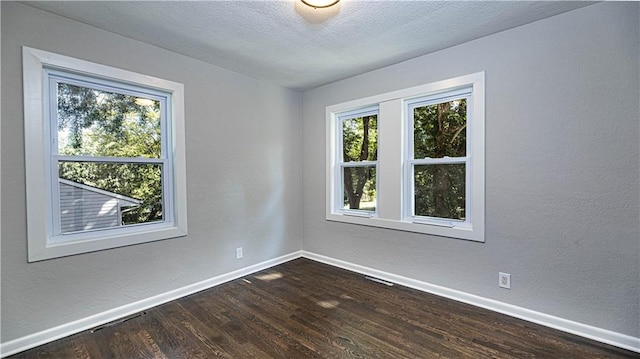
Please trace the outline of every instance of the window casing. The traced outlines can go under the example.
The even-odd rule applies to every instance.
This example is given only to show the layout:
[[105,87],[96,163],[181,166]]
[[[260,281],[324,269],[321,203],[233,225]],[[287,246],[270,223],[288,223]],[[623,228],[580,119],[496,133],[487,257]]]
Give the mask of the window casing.
[[27,187],[28,253],[30,262],[186,235],[186,192],[184,154],[184,128],[183,85],[177,83],[23,46],[23,64],[25,127],[25,144]]
[[[365,98],[327,107],[327,209],[326,218],[329,220],[478,241],[484,241],[484,72],[473,74]],[[378,108],[378,147],[376,173],[376,211],[366,216],[354,216],[342,210],[339,189],[341,185],[340,163],[338,155],[342,148],[339,127],[343,118],[373,108]],[[441,127],[439,131],[433,131],[438,122]]]

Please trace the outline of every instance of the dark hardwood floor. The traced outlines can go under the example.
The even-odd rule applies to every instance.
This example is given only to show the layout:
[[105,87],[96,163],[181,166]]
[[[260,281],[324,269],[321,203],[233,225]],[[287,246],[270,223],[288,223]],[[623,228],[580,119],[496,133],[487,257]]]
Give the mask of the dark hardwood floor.
[[640,358],[638,354],[479,308],[396,285],[389,287],[366,279],[361,275],[305,259],[298,259],[151,309],[146,314],[94,332],[86,331],[16,355],[11,358]]

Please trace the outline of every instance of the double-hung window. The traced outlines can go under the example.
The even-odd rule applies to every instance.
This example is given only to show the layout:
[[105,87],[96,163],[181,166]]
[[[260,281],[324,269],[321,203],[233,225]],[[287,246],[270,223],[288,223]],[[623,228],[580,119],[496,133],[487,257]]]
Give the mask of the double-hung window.
[[35,261],[186,235],[186,201],[184,161],[183,85],[176,83],[26,47],[23,51],[25,112],[25,136],[29,261]]
[[471,164],[470,157],[467,157],[467,119],[468,107],[471,103],[472,89],[470,87],[454,91],[410,100],[406,101],[406,116],[409,131],[406,166],[406,193],[409,195],[405,198],[407,219],[413,222],[451,227],[464,225],[467,218],[471,197],[466,195],[470,192],[471,178],[469,169]]
[[337,151],[336,163],[340,176],[336,176],[337,183],[335,187],[338,191],[338,196],[342,196],[341,209],[342,213],[349,215],[362,216],[372,216],[376,211],[376,185],[378,136],[377,123],[378,111],[376,107],[372,108],[341,113],[338,117],[339,138],[341,151]]
[[[325,217],[329,220],[478,241],[484,241],[484,73],[480,72],[455,78],[364,98],[327,107],[327,210]],[[364,120],[375,113],[375,143],[363,141]],[[375,189],[375,201],[371,202],[371,191]],[[375,209],[362,203],[375,203]],[[371,157],[371,151],[375,147],[375,157]]]

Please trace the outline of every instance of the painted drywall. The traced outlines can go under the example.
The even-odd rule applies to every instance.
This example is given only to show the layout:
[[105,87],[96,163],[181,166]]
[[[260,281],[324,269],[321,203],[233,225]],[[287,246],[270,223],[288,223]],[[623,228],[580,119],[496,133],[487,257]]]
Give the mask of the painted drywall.
[[[640,336],[640,293],[639,108],[640,24],[639,3],[600,3],[315,89],[303,92],[303,250],[492,299],[635,337]],[[482,243],[325,221],[325,106],[471,73],[486,71],[486,242]],[[498,288],[498,271],[511,273],[511,291]]]
[[[2,172],[1,313],[2,319],[1,342],[5,342],[242,268],[300,250],[301,238],[301,151],[300,94],[149,45],[135,41],[17,3],[2,2]],[[183,83],[185,88],[188,213],[189,235],[186,237],[32,263],[27,262],[21,55],[23,45]],[[244,259],[235,260],[235,247],[244,247]]]

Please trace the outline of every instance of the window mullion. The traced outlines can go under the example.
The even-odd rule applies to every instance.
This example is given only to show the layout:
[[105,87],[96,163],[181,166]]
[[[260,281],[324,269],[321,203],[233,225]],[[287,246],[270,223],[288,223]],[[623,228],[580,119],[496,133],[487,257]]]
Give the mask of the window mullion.
[[372,166],[370,167],[376,166],[378,165],[378,161],[352,161],[348,162],[339,163],[340,168],[351,167],[367,167]]
[[465,157],[451,157],[435,158],[413,159],[407,161],[411,165],[421,165],[444,164],[456,164],[465,163],[469,161],[469,156]]
[[163,163],[167,162],[167,159],[161,158],[131,157],[110,157],[88,156],[80,156],[58,155],[52,155],[52,157],[55,161],[78,162],[93,162],[116,163]]

